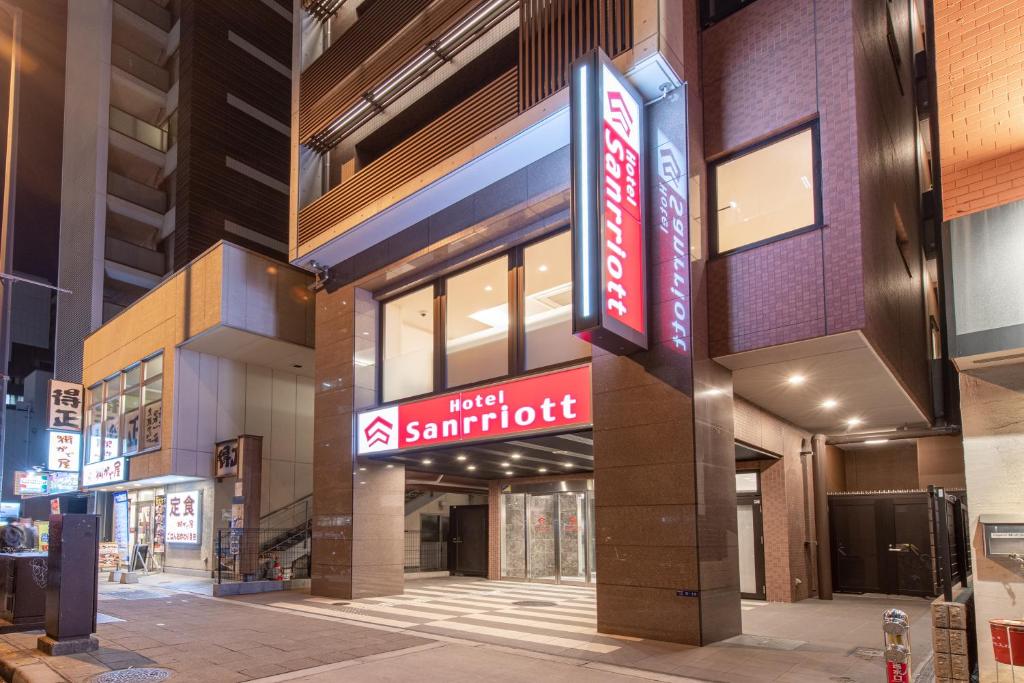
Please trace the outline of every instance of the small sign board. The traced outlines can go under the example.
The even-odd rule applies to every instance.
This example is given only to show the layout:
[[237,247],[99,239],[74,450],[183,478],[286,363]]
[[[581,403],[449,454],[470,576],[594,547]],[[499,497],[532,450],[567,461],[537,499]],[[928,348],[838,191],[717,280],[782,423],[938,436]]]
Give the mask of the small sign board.
[[215,444],[215,451],[216,477],[219,478],[233,476],[237,476],[238,472],[238,439],[233,439],[222,441]]
[[75,432],[81,432],[82,428],[83,401],[84,393],[83,386],[79,384],[51,379],[48,385],[47,420],[47,429]]

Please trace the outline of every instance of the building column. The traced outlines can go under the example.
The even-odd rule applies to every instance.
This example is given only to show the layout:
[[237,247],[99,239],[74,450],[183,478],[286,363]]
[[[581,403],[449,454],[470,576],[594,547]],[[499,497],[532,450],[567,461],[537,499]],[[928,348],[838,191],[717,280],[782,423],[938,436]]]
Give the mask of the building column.
[[404,578],[404,467],[369,464],[359,467],[354,453],[353,420],[356,411],[374,401],[375,366],[355,363],[358,354],[374,347],[376,334],[376,315],[372,298],[348,285],[333,291],[321,290],[316,298],[316,385],[315,389],[312,581],[312,595],[349,599],[402,593]]
[[[1024,609],[1019,596],[1024,594],[1024,573],[1016,563],[1008,558],[991,558],[985,555],[984,533],[979,524],[979,515],[1015,515],[1024,524],[1024,365],[997,367],[971,374],[960,373],[960,389],[964,455],[974,575],[973,580],[980,679],[984,683],[995,680],[996,670],[988,621],[994,618],[1024,620]],[[1004,680],[1007,673],[1003,664]]]

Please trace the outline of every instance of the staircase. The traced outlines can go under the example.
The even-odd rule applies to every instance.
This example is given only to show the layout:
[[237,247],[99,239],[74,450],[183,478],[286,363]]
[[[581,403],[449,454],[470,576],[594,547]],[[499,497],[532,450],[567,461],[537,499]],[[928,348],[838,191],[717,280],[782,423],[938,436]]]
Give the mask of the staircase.
[[261,552],[278,552],[286,550],[309,540],[312,526],[312,496],[308,495],[261,517],[260,522],[260,529],[280,529],[281,532],[263,541],[260,545]]

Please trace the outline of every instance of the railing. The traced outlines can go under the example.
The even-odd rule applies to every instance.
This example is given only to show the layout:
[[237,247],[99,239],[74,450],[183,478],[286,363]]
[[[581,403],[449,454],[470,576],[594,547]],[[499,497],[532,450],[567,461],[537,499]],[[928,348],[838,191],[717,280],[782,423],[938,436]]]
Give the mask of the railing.
[[516,70],[512,69],[485,86],[455,107],[412,135],[348,180],[335,187],[300,211],[297,237],[300,245],[328,230],[335,224],[373,202],[377,198],[389,193],[516,116],[518,112],[518,92]]
[[170,88],[170,74],[168,70],[147,60],[128,49],[117,44],[112,44],[111,51],[111,63],[115,66],[166,93]]
[[[404,568],[406,572],[423,572],[444,571],[448,569],[448,550],[446,542],[437,542],[421,541],[417,544],[413,543],[407,543],[404,555]],[[418,535],[420,531],[408,531],[405,533]]]
[[261,517],[260,522],[260,528],[277,529],[293,529],[301,525],[309,523],[312,517],[312,497],[309,495],[271,512]]
[[310,578],[311,533],[308,527],[297,529],[218,529],[217,534],[216,552],[217,562],[217,583],[250,581],[303,579]]
[[127,113],[111,105],[109,115],[109,128],[123,134],[143,144],[162,152],[166,152],[170,145],[168,130],[152,125]]

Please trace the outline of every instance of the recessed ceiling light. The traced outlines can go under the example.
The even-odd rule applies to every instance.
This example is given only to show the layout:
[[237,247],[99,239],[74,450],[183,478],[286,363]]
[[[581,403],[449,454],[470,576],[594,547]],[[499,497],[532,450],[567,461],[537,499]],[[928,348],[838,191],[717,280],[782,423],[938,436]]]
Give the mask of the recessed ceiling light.
[[386,467],[387,468],[389,469],[394,468],[394,465],[392,464],[387,464]]
[[466,469],[469,471],[474,471],[476,470],[476,466],[474,465],[468,465]]
[[716,396],[721,395],[724,391],[720,388],[714,387],[706,390],[705,394],[708,396]]
[[806,378],[801,374],[794,374],[787,377],[787,382],[791,385],[797,386],[803,384]]
[[432,464],[432,460],[428,458],[424,458],[426,459],[421,460],[421,463],[425,465],[429,465]]
[[511,470],[507,470],[506,469],[505,474],[509,476],[513,475],[513,473]]
[[543,264],[538,267],[539,272],[547,272],[548,268],[548,266],[544,264]]
[[538,467],[538,472],[543,473],[547,472],[547,468],[545,467],[540,467],[539,469]]
[[359,471],[366,471],[367,468],[365,467],[361,467],[360,466]]
[[511,455],[510,458],[514,460],[517,460],[521,458],[521,456],[519,453],[515,453]]
[[871,439],[863,441],[867,445],[875,445],[887,443],[890,440],[886,438],[881,438],[879,439]]
[[502,467],[507,468],[510,466],[510,463],[506,461],[504,462],[502,462],[501,465]]
[[862,422],[863,421],[859,418],[851,418],[847,420],[846,421],[847,425],[851,427],[853,427],[861,424]]
[[489,292],[493,291],[493,286],[489,285],[484,286],[484,290],[485,292]]
[[456,459],[461,462],[463,462],[468,458],[464,455],[461,454],[456,456]]
[[831,410],[838,406],[838,401],[832,398],[828,398],[821,402],[821,407],[827,410]]
[[573,467],[573,464],[569,462],[567,462],[562,465],[564,466],[562,467],[569,468]]

